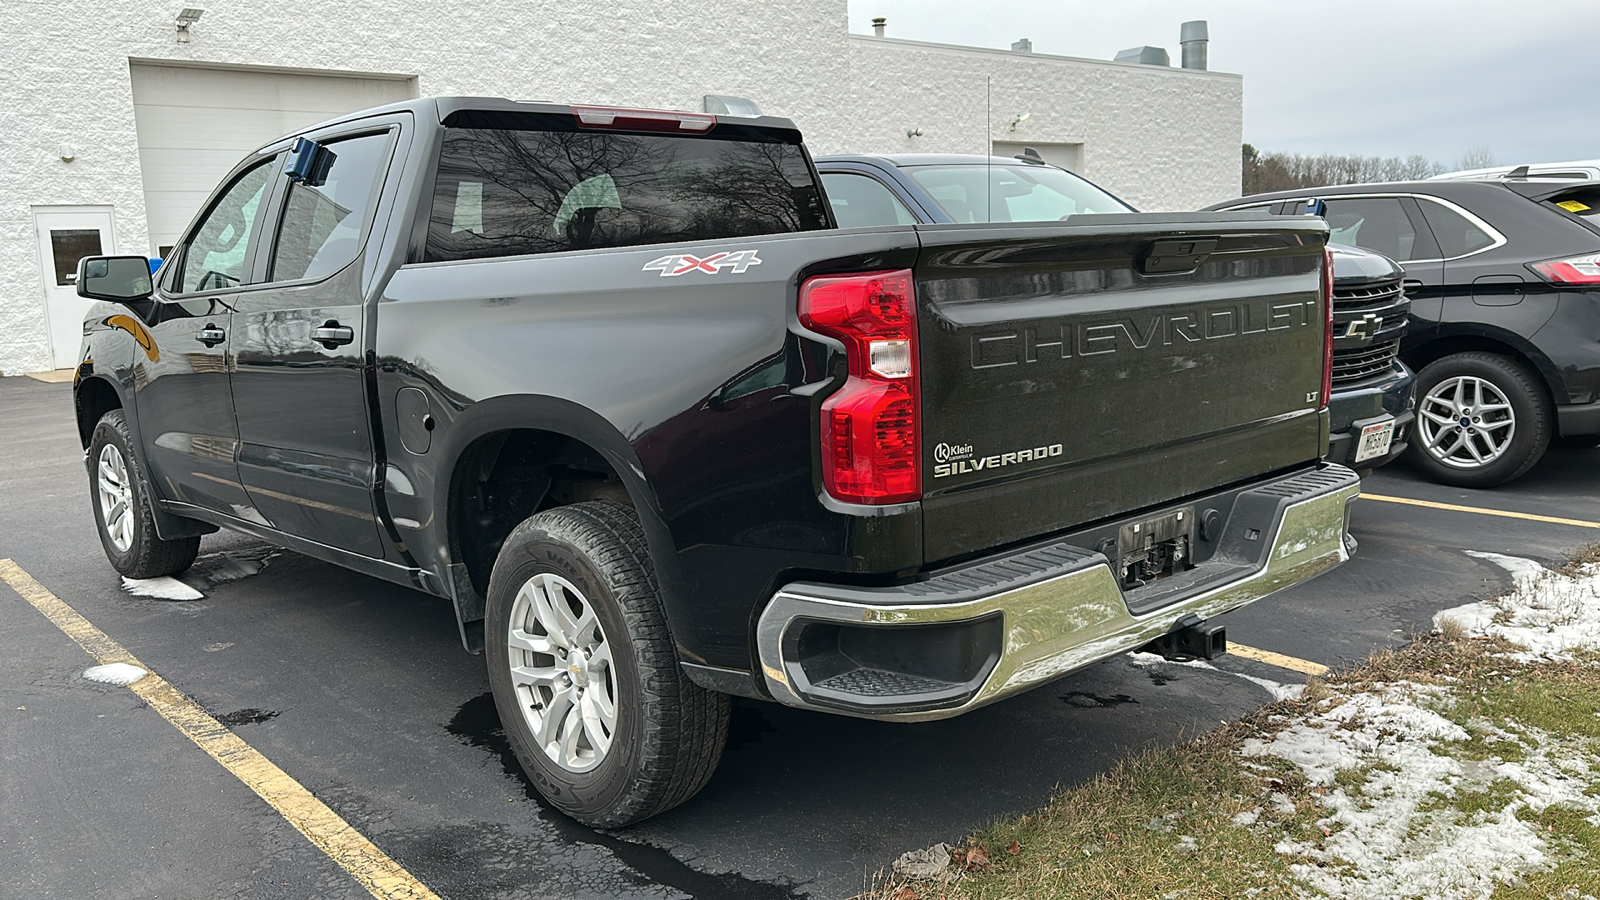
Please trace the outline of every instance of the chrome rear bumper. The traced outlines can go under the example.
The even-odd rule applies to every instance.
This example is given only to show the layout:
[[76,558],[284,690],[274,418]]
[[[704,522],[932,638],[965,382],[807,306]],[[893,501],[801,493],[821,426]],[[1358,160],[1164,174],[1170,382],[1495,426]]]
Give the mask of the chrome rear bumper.
[[[1343,466],[1325,465],[1232,494],[1214,556],[1193,570],[1125,595],[1105,555],[1062,541],[1000,555],[896,587],[862,588],[807,582],[790,583],[772,597],[757,623],[757,644],[766,685],[774,698],[788,705],[880,719],[915,721],[952,717],[1150,642],[1190,615],[1205,619],[1231,611],[1330,569],[1348,559],[1347,506],[1359,493],[1359,477]],[[1158,590],[1156,605],[1139,595]]]

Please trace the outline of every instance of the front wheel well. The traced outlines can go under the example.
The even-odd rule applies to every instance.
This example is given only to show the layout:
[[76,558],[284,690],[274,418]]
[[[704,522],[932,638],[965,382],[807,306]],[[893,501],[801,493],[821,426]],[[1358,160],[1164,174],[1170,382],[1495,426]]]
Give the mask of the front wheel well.
[[103,416],[110,411],[122,408],[121,400],[114,387],[104,379],[97,377],[82,381],[77,387],[74,393],[75,410],[81,446],[85,449],[89,447],[95,427]]
[[466,567],[474,591],[487,597],[489,579],[498,553],[513,529],[528,517],[546,509],[591,500],[610,500],[633,506],[625,484],[603,455],[587,444],[563,434],[535,429],[510,429],[479,436],[461,455],[454,466],[449,495],[450,557]]

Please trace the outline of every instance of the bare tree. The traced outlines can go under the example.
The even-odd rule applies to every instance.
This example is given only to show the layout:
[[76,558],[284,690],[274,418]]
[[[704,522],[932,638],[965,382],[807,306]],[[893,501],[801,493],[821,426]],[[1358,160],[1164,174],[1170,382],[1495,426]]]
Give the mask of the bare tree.
[[1312,155],[1263,152],[1245,143],[1242,154],[1242,182],[1245,195],[1277,191],[1345,184],[1416,180],[1442,173],[1446,167],[1419,154],[1406,157],[1386,157],[1328,154]]
[[1496,165],[1497,161],[1491,149],[1486,145],[1475,145],[1467,148],[1457,161],[1457,169],[1466,170],[1491,167]]

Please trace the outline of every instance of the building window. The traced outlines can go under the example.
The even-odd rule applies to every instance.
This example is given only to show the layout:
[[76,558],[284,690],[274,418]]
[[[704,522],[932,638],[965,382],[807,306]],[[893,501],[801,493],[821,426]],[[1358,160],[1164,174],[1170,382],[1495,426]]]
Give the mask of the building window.
[[71,229],[59,230],[51,229],[50,236],[56,285],[63,286],[75,284],[78,261],[85,257],[102,255],[101,235],[99,229]]

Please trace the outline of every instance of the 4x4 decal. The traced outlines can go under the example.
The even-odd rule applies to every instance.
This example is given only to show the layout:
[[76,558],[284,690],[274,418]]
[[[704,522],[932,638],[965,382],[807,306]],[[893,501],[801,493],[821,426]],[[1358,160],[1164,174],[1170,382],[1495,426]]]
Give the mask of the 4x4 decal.
[[762,263],[755,248],[737,251],[716,253],[702,258],[684,254],[664,256],[643,265],[643,271],[658,271],[662,277],[677,276],[692,272],[700,272],[713,275],[724,269],[730,269],[736,274],[743,274],[750,266]]

